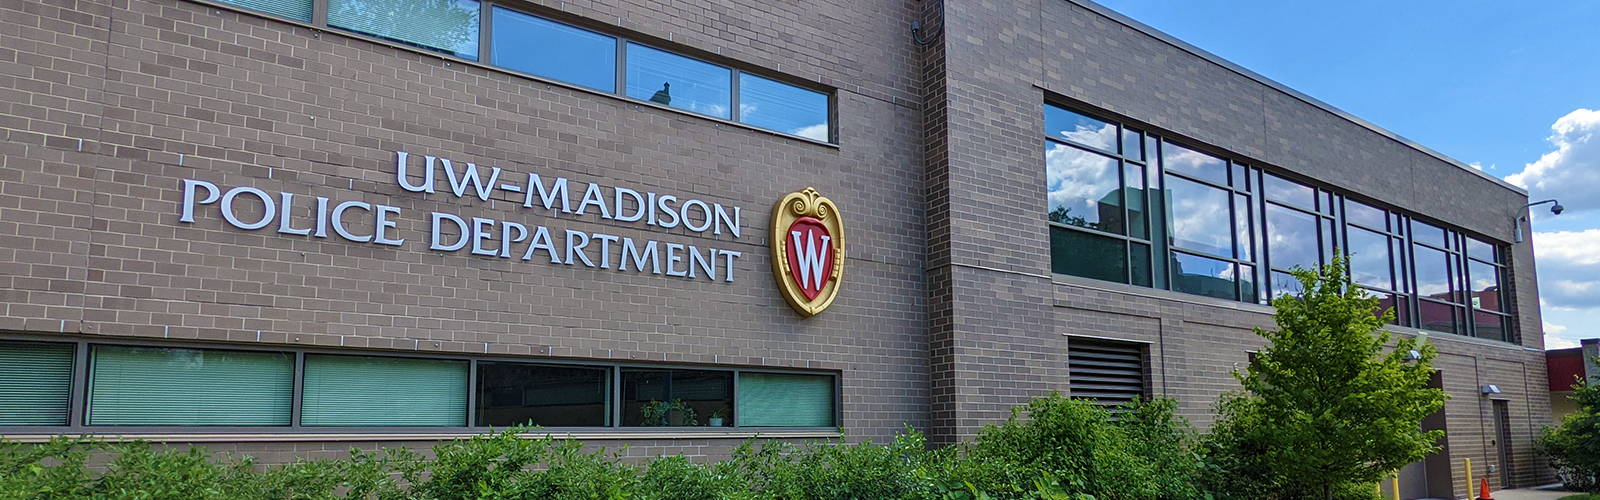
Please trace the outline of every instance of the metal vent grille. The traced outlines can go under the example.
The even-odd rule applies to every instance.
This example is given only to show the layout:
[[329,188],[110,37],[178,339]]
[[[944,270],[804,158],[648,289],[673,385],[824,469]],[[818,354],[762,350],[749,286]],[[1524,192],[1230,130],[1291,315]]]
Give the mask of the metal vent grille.
[[1142,344],[1069,337],[1068,342],[1069,386],[1070,396],[1076,398],[1093,399],[1104,406],[1119,405],[1145,395],[1145,348]]

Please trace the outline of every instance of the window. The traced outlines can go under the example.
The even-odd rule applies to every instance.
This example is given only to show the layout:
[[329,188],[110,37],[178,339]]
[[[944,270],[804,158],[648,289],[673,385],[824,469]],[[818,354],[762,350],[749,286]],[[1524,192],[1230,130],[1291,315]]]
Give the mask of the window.
[[1048,133],[1045,155],[1047,175],[1047,202],[1052,254],[1051,265],[1053,272],[1148,287],[1152,285],[1151,235],[1148,203],[1159,203],[1146,195],[1146,166],[1140,163],[1145,156],[1142,134],[1138,130],[1127,129],[1059,107],[1046,105],[1044,116]]
[[622,425],[627,426],[707,426],[711,417],[720,415],[726,418],[733,408],[733,371],[629,369],[622,370],[623,410]]
[[1146,395],[1146,371],[1145,346],[1141,344],[1074,336],[1068,336],[1068,349],[1069,393],[1072,398],[1094,399],[1098,404],[1111,406],[1124,404]]
[[328,25],[425,49],[436,51],[474,61],[478,59],[478,46],[480,6],[478,0],[328,0]]
[[834,377],[810,375],[751,373],[743,372],[738,375],[738,425],[748,427],[828,427],[834,425]]
[[1511,321],[1507,304],[1507,295],[1502,286],[1506,268],[1495,245],[1470,237],[1465,237],[1467,264],[1467,285],[1468,301],[1472,311],[1473,328],[1472,335],[1481,338],[1511,342],[1515,341],[1509,328]]
[[607,368],[492,362],[479,362],[478,367],[477,425],[502,427],[516,425],[535,425],[549,427],[580,426],[609,426],[611,405],[609,377],[611,370]]
[[627,43],[627,96],[675,108],[724,119],[731,118],[731,73],[730,69],[634,43]]
[[333,355],[306,355],[302,409],[302,426],[466,426],[468,383],[468,363],[464,361]]
[[496,65],[538,76],[566,82],[610,93],[616,89],[616,39],[611,37],[500,7],[496,5],[493,9],[493,24],[490,58]]
[[828,110],[828,95],[804,89],[746,73],[739,73],[739,116],[742,123],[786,133],[819,141],[828,142],[830,136]]
[[69,411],[75,349],[73,344],[28,342],[0,342],[0,409],[0,426],[25,425],[66,425]]
[[218,0],[222,2],[304,22],[312,22],[313,0]]
[[235,426],[290,426],[293,386],[294,356],[286,353],[164,348],[93,346],[90,366],[87,421],[88,425]]

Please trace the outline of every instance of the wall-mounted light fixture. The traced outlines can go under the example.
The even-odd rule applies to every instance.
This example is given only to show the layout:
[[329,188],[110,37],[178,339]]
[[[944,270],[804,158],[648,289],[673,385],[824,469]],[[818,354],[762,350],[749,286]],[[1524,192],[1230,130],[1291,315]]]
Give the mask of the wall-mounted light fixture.
[[[1515,218],[1515,226],[1514,243],[1520,243],[1525,240],[1524,234],[1523,223],[1529,219],[1520,215]],[[1551,208],[1551,212],[1555,215],[1559,215],[1564,211],[1564,207],[1556,199],[1550,199],[1527,204],[1525,208],[1531,207],[1548,203],[1554,204]]]
[[1497,385],[1491,384],[1481,386],[1481,394],[1486,395],[1501,394],[1501,389]]

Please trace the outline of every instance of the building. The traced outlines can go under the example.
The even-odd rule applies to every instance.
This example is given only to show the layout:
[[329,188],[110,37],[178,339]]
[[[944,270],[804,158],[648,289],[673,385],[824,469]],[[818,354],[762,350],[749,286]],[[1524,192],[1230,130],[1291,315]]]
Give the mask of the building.
[[[767,438],[885,438],[911,424],[944,443],[970,436],[1028,398],[1059,390],[1112,402],[1145,393],[1174,396],[1198,426],[1208,425],[1214,398],[1237,387],[1228,373],[1261,344],[1249,329],[1271,325],[1266,299],[1292,288],[1280,271],[1353,249],[1355,278],[1399,310],[1400,335],[1427,335],[1440,351],[1438,384],[1454,397],[1429,425],[1447,430],[1447,451],[1403,474],[1415,496],[1465,491],[1464,457],[1495,485],[1544,483],[1552,474],[1532,455],[1531,438],[1550,421],[1531,244],[1514,244],[1513,219],[1525,213],[1526,192],[1085,0],[727,2],[398,0],[45,0],[5,4],[0,39],[0,304],[1,433],[13,440],[76,432],[200,443],[276,461],[356,447],[419,445],[524,421],[638,454],[716,455],[758,431]],[[834,205],[817,201],[775,205],[809,187]]]
[[1575,394],[1576,382],[1581,379],[1589,379],[1600,380],[1600,339],[1584,339],[1580,347],[1545,351],[1552,412],[1554,421],[1559,423],[1566,415],[1578,410],[1578,404],[1570,398]]

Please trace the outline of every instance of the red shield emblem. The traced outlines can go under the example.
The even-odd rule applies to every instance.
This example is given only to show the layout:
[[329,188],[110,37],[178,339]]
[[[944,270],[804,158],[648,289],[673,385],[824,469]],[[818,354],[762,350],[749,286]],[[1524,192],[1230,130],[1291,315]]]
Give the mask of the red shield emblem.
[[820,196],[814,188],[808,188],[803,191],[787,195],[775,206],[770,236],[774,274],[781,292],[793,308],[804,316],[812,316],[827,308],[838,294],[844,263],[844,232],[837,207],[828,199]]

